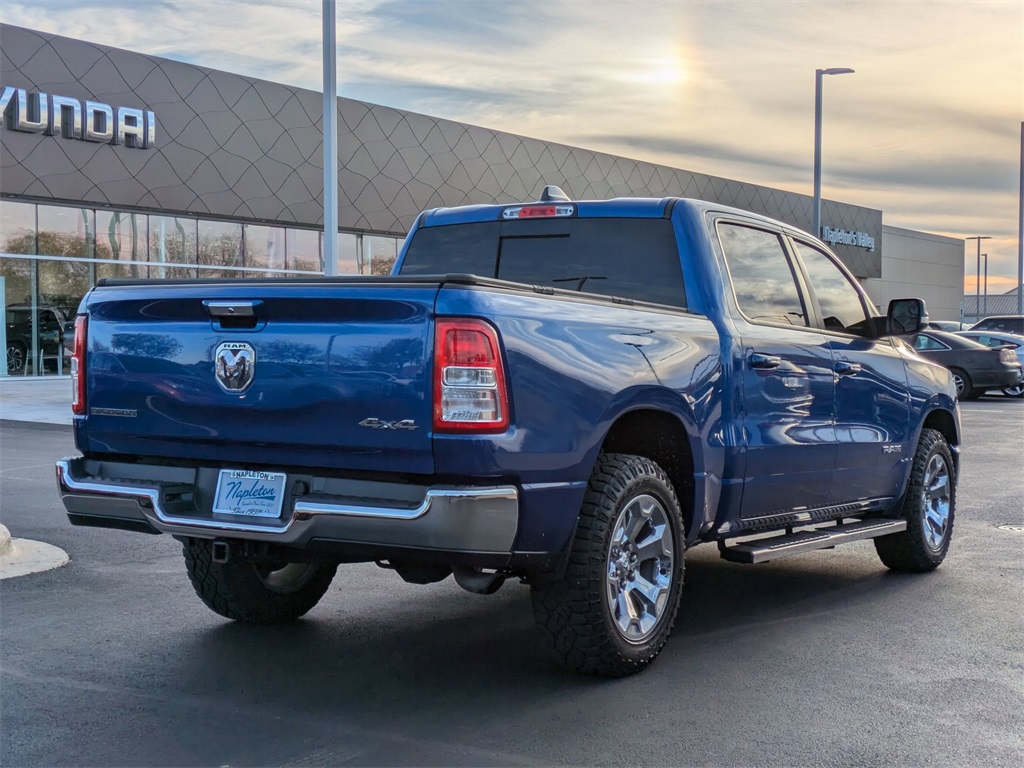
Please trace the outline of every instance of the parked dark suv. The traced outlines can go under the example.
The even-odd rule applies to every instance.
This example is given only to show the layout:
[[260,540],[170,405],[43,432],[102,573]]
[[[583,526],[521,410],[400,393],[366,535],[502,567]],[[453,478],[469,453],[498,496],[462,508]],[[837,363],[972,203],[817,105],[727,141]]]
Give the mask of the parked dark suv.
[[1011,333],[1019,335],[1024,335],[1024,315],[1004,315],[1002,316],[993,316],[985,318],[971,327],[970,330],[975,331],[999,331]]
[[[6,346],[7,368],[9,374],[19,374],[25,372],[27,362],[32,353],[33,307],[28,304],[17,304],[6,307]],[[37,305],[37,350],[42,353],[44,363],[50,361],[62,355],[65,330],[69,324],[62,311],[56,307],[45,305]]]

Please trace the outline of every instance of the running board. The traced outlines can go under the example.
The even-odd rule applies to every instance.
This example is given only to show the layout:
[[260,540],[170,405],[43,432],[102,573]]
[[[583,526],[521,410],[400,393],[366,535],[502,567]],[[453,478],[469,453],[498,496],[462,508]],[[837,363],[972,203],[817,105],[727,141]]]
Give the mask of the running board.
[[721,557],[729,561],[740,563],[758,563],[815,550],[829,548],[855,541],[873,538],[903,531],[907,529],[907,521],[903,519],[873,519],[844,524],[824,526],[819,528],[746,541],[726,546],[724,542],[719,543]]

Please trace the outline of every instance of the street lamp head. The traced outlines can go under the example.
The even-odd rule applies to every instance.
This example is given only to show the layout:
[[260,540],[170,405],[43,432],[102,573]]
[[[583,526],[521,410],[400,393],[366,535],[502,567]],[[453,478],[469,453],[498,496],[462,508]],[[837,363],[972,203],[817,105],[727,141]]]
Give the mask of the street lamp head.
[[849,68],[829,68],[825,69],[818,69],[817,72],[823,75],[838,75],[854,73],[856,70]]

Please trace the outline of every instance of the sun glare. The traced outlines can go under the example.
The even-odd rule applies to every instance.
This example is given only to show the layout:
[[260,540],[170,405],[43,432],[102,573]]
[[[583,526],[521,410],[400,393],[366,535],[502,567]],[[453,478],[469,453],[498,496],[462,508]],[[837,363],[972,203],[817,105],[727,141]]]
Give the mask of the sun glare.
[[658,85],[676,85],[686,80],[686,73],[681,61],[675,58],[660,58],[646,61],[644,68],[627,76],[628,81]]

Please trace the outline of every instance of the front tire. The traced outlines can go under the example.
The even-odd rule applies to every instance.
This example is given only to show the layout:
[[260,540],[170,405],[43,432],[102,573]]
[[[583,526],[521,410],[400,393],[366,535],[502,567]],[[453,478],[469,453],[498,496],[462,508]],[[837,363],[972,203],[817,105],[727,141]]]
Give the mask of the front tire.
[[964,371],[958,368],[950,368],[954,383],[958,400],[966,400],[970,399],[973,391],[973,386],[969,375]]
[[935,569],[944,559],[948,550],[954,525],[956,494],[956,468],[949,445],[941,433],[931,429],[924,429],[915,452],[908,489],[903,503],[902,514],[907,520],[907,530],[874,539],[876,550],[883,564],[894,571],[913,572],[925,572]]
[[270,625],[293,622],[313,608],[327,591],[336,572],[337,564],[317,562],[305,563],[264,563],[232,557],[227,563],[215,563],[212,558],[212,540],[191,538],[183,543],[183,552],[189,578],[197,594],[210,609],[224,617],[247,624]]
[[580,672],[617,678],[639,672],[655,659],[665,644],[678,614],[683,578],[683,526],[679,502],[667,475],[657,464],[643,457],[624,454],[601,454],[588,485],[564,577],[557,581],[534,585],[531,591],[535,619],[544,645],[563,665]]

